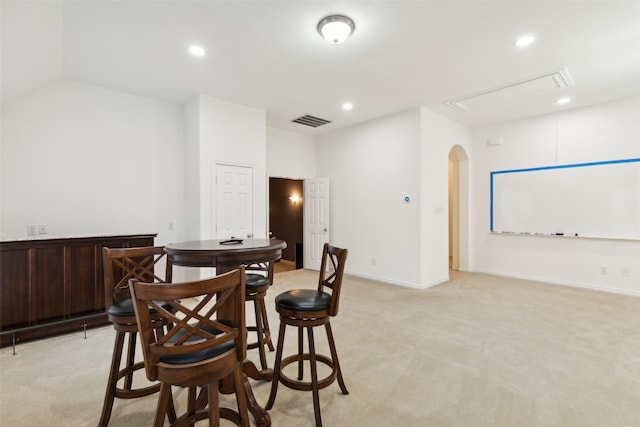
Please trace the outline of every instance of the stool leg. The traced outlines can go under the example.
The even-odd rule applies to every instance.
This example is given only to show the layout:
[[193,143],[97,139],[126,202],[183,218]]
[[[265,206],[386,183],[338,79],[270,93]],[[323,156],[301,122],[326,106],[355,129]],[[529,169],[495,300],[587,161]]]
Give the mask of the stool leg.
[[263,370],[267,368],[266,356],[265,351],[265,345],[266,345],[263,325],[262,312],[262,308],[264,304],[264,300],[262,298],[258,298],[254,300],[254,310],[256,322],[256,330],[258,343],[258,347],[261,366]]
[[333,367],[337,373],[337,377],[341,390],[343,394],[349,394],[343,379],[334,340],[331,327],[329,321],[325,325],[326,331],[332,359],[333,363]]
[[173,398],[172,394],[169,395],[168,411],[167,413],[170,424],[172,424],[176,421],[177,417]]
[[112,410],[115,394],[116,386],[118,379],[119,369],[125,337],[125,332],[116,331],[116,335],[111,365],[110,370],[101,417],[98,426],[101,427],[105,427],[108,425]]
[[309,353],[311,376],[311,383],[313,398],[314,410],[316,423],[316,427],[321,427],[322,425],[319,398],[318,378],[317,371],[317,365],[315,348],[313,332],[313,327],[307,327],[308,335],[309,349]]
[[[129,368],[133,366],[135,362],[135,352],[136,346],[137,332],[129,332],[129,341],[127,351],[126,367]],[[133,382],[133,370],[125,377],[125,381],[124,388],[126,390],[131,390]]]
[[270,410],[273,406],[276,396],[278,385],[280,378],[281,367],[284,338],[286,325],[281,319],[279,331],[277,348],[276,352],[275,361],[273,373],[272,384],[270,394],[267,402],[264,409]]
[[[187,413],[190,417],[195,415],[197,406],[196,397],[197,393],[196,387],[189,387],[187,391]],[[187,425],[191,427],[195,426],[193,421],[189,421]],[[217,398],[217,393],[216,396]]]
[[[303,355],[304,348],[303,347],[303,338],[304,332],[303,327],[298,327],[298,355],[301,356]],[[303,377],[303,361],[302,357],[300,357],[298,361],[298,380],[302,381]]]
[[207,384],[208,391],[207,389],[208,400],[209,426],[212,427],[220,427],[220,416],[219,401],[218,386],[217,382]]
[[246,395],[242,377],[243,375],[241,367],[238,367],[234,373],[236,396],[238,412],[240,419],[240,427],[249,427],[250,425],[248,410],[247,396]]
[[266,305],[264,304],[264,300],[262,300],[261,309],[262,312],[263,326],[265,333],[266,338],[267,336],[267,344],[269,348],[270,352],[275,350],[271,339],[270,328],[268,319],[268,315],[266,309]]
[[163,427],[169,404],[171,398],[171,385],[166,383],[162,383],[160,390],[160,395],[158,400],[157,409],[154,422],[154,427]]

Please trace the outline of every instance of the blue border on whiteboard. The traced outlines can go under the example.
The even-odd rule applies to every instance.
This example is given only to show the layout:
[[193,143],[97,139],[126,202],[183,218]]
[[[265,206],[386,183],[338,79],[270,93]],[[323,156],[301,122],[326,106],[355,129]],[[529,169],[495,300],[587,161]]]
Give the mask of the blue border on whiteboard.
[[494,183],[493,179],[494,175],[510,173],[514,173],[536,171],[554,169],[572,168],[604,165],[613,164],[627,163],[640,162],[640,158],[632,158],[630,159],[625,159],[605,161],[584,163],[559,165],[551,166],[528,168],[497,171],[490,172],[490,231],[494,233],[494,220],[493,222],[494,214]]

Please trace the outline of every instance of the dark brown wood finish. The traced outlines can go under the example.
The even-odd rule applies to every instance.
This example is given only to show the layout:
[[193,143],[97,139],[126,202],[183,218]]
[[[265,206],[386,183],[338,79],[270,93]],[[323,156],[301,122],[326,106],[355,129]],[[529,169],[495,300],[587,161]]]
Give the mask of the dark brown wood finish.
[[[277,239],[246,239],[240,244],[231,244],[227,245],[221,244],[222,240],[209,240],[184,242],[168,244],[165,249],[172,265],[195,267],[216,267],[217,274],[221,274],[242,266],[260,262],[269,262],[281,259],[282,251],[288,245],[285,241]],[[270,381],[272,377],[272,371],[265,372],[259,371],[251,361],[245,360],[242,364],[244,387],[250,411],[254,418],[257,426],[266,427],[271,425],[270,415],[256,401],[249,383],[246,377]],[[227,393],[232,392],[233,388],[229,385],[229,381],[222,382],[221,391]],[[223,307],[219,314],[225,316],[233,316],[228,307]]]
[[[160,397],[154,425],[158,427],[163,426],[172,402],[171,386],[189,387],[187,412],[171,422],[171,426],[190,425],[196,420],[209,419],[209,426],[219,425],[220,417],[232,420],[235,424],[245,427],[250,425],[240,363],[246,358],[246,331],[244,305],[245,281],[243,267],[237,270],[208,279],[190,282],[175,283],[158,286],[133,280],[130,285],[131,295],[134,302],[135,314],[139,328],[147,376],[150,381],[161,381]],[[219,407],[218,382],[230,376],[237,400],[237,411]],[[171,326],[164,335],[160,336],[155,331],[154,317],[156,313],[167,319]],[[206,391],[207,399],[196,399],[197,386],[203,387],[202,392]],[[224,306],[231,306],[231,318],[220,312]],[[195,306],[182,302],[196,297],[200,302]],[[208,401],[208,410],[203,407]]]
[[241,244],[220,244],[225,240],[210,240],[192,241],[167,244],[165,249],[173,265],[192,267],[216,267],[218,272],[229,271],[239,266],[259,262],[274,261],[281,258],[283,249],[288,245],[285,241],[278,239],[244,239]]
[[[271,409],[275,401],[279,383],[296,390],[312,391],[316,427],[322,427],[322,423],[319,396],[319,390],[328,386],[337,380],[343,394],[348,394],[340,366],[329,318],[338,314],[340,296],[345,264],[348,251],[325,243],[324,246],[317,290],[299,289],[284,292],[275,298],[276,310],[280,315],[280,324],[271,391],[265,407]],[[283,354],[286,326],[293,326],[298,332],[298,352],[284,358]],[[330,350],[330,357],[316,353],[313,329],[324,325]],[[284,368],[291,363],[298,363],[297,379],[291,378],[284,373]],[[323,378],[318,378],[317,362],[326,365],[331,371]],[[311,377],[310,381],[303,381],[303,367],[305,362],[309,362]],[[308,354],[303,351],[303,333],[306,329],[308,337]]]
[[102,247],[119,247],[152,246],[156,234],[127,235],[0,241],[0,345],[11,344],[14,339],[21,341],[49,336],[74,330],[81,331],[83,328],[108,323],[105,310],[101,254]]
[[[164,246],[147,246],[145,247],[119,248],[103,248],[104,294],[108,317],[116,332],[111,364],[99,426],[108,427],[115,398],[124,399],[134,399],[155,393],[160,390],[160,383],[140,388],[134,386],[134,374],[144,367],[144,363],[136,360],[137,341],[139,330],[129,291],[129,280],[134,279],[152,284],[167,283],[171,277],[170,268],[165,269],[165,276],[161,277],[156,269],[158,264],[165,260]],[[158,336],[162,336],[167,321],[160,313],[155,312],[150,315],[153,329]],[[171,419],[175,420],[175,412],[172,408]],[[122,354],[126,345],[126,357]]]
[[245,266],[247,287],[246,285],[245,300],[248,302],[252,302],[254,307],[255,325],[247,325],[247,331],[256,334],[256,341],[247,343],[247,349],[258,349],[259,353],[262,372],[272,373],[267,364],[266,353],[265,347],[268,347],[271,352],[275,350],[271,339],[271,335],[265,301],[266,294],[268,290],[273,283],[275,267],[274,269],[275,262],[259,262]]

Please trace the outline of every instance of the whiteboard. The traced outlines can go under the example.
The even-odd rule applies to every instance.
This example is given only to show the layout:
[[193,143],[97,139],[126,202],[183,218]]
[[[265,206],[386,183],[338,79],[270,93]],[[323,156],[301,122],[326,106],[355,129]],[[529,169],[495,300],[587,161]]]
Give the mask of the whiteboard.
[[490,172],[490,231],[504,233],[553,235],[640,239],[640,158],[510,170]]

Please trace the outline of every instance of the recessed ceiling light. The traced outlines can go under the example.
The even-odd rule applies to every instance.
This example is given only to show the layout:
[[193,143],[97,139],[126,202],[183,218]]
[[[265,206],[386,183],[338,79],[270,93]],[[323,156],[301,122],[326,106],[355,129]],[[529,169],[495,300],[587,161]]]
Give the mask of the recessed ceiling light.
[[526,35],[517,39],[515,43],[516,46],[522,48],[530,45],[535,41],[535,37],[532,35]]
[[557,104],[561,104],[560,105],[569,103],[571,100],[571,98],[567,97],[562,97],[564,98],[560,98],[557,100]]
[[203,56],[205,55],[205,51],[202,47],[195,45],[193,45],[189,47],[189,52],[193,55],[199,57]]
[[353,109],[353,104],[348,102],[347,102],[342,105],[343,110],[348,111]]

